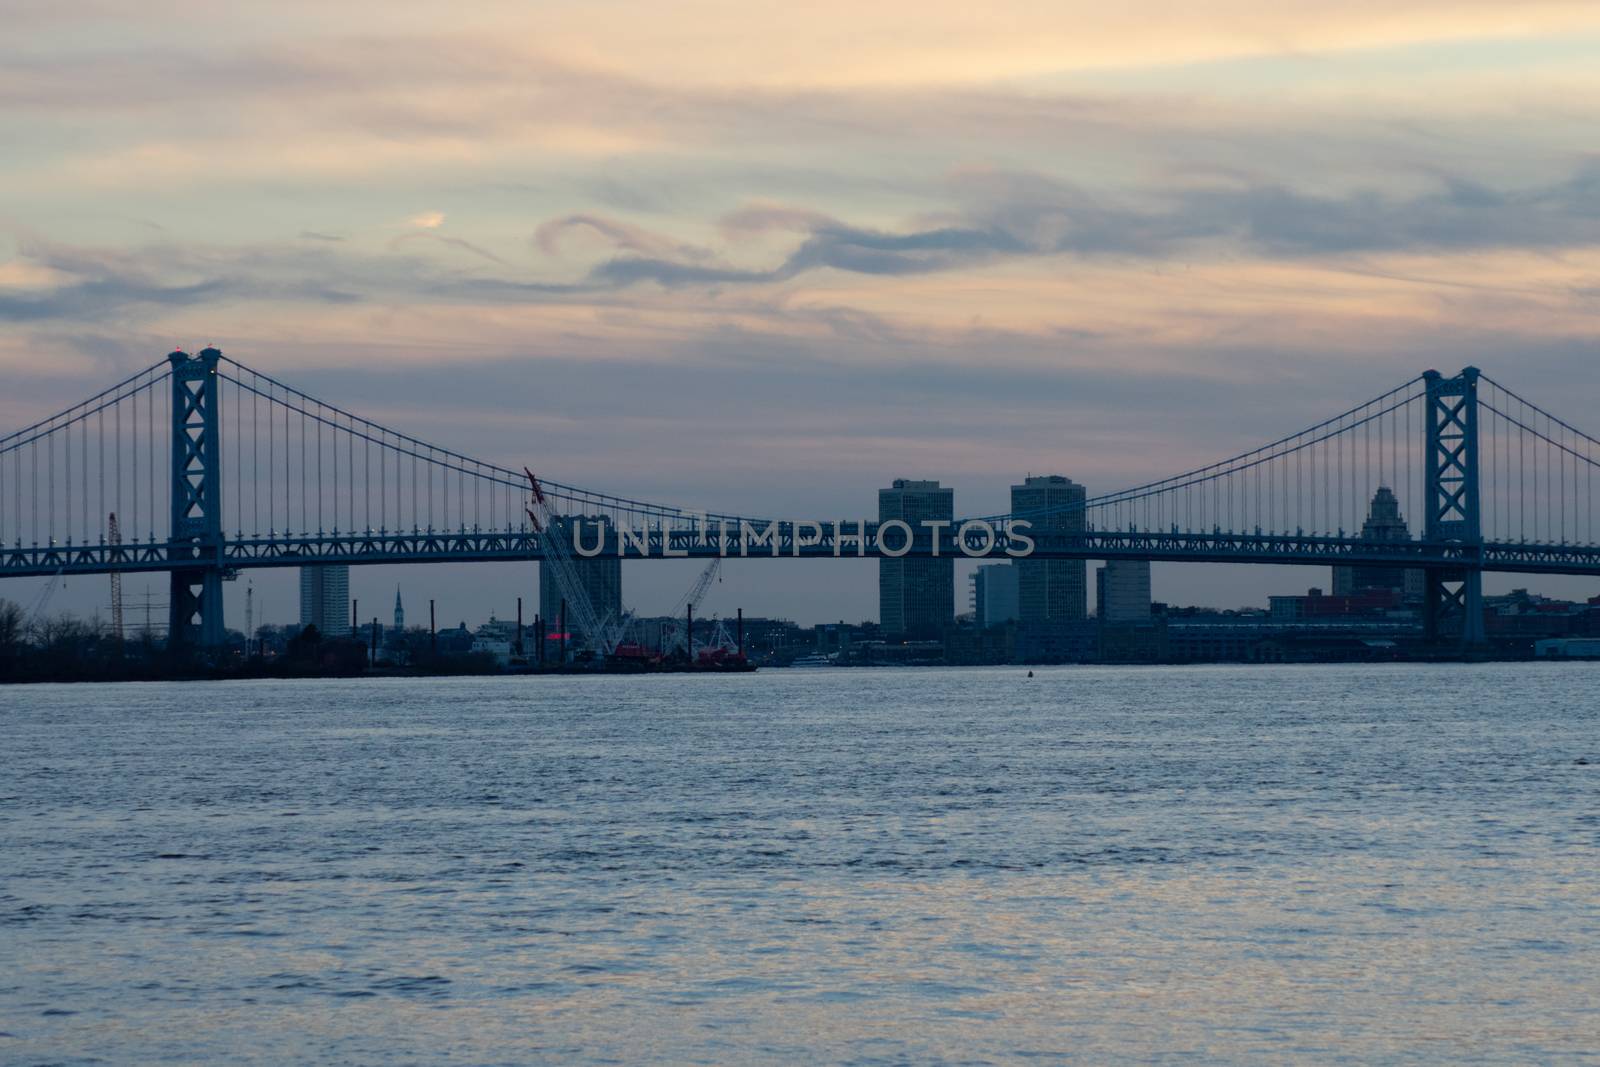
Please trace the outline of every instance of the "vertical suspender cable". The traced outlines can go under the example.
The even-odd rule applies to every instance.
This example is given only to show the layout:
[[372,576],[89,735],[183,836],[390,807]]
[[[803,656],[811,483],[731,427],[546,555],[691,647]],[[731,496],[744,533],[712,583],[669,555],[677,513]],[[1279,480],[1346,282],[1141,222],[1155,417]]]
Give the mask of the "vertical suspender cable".
[[161,487],[155,494],[167,505],[163,508],[156,508],[152,514],[152,530],[164,512],[170,516],[172,487],[169,475],[159,474],[163,471],[171,472],[171,450],[174,446],[170,429],[173,415],[172,407],[173,397],[171,388],[161,389],[157,381],[157,392],[161,393],[163,416],[157,430],[161,444],[154,457],[159,479],[157,485]]
[[268,464],[267,503],[269,536],[276,536],[277,528],[272,512],[275,507],[276,495],[276,417],[271,404],[271,385],[269,381],[268,386],[268,401],[266,415],[268,430]]
[[1363,432],[1364,445],[1363,476],[1364,484],[1357,490],[1357,510],[1355,518],[1359,522],[1362,517],[1359,501],[1370,496],[1375,490],[1372,484],[1372,429],[1370,416],[1366,416],[1366,409],[1364,409]]
[[292,512],[290,503],[292,484],[290,465],[292,450],[290,426],[290,408],[287,390],[282,401],[284,430],[283,439],[283,453],[284,465],[283,469],[284,487],[283,506],[284,535],[289,537],[292,526]]
[[55,487],[56,445],[57,435],[54,429],[47,431],[43,439],[46,452],[47,490],[45,516],[46,538],[48,544],[53,544],[57,541],[55,522],[57,511],[55,499],[56,495]]
[[63,440],[63,488],[62,511],[64,526],[64,539],[67,544],[73,543],[73,493],[72,470],[73,466],[72,443],[72,424],[69,417],[62,422],[61,433]]
[[242,388],[233,388],[235,409],[231,429],[232,449],[236,467],[234,484],[232,488],[232,493],[236,507],[236,536],[242,538],[242,488],[243,484],[242,465],[242,447],[240,439],[242,432]]
[[97,501],[97,510],[100,522],[101,542],[105,542],[106,532],[105,453],[104,406],[97,413],[97,430],[96,434],[99,452],[97,466],[99,486]]
[[299,409],[300,441],[300,474],[301,532],[303,537],[309,533],[309,521],[307,499],[309,478],[307,474],[307,458],[306,414],[302,400],[297,405]]
[[251,477],[253,538],[259,539],[261,527],[260,522],[260,491],[261,485],[259,455],[259,378],[252,370],[251,374],[252,386],[251,393],[252,415],[251,435],[252,473]]
[[1557,537],[1556,526],[1556,497],[1555,483],[1558,454],[1553,445],[1553,435],[1555,431],[1550,418],[1546,415],[1545,420],[1546,432],[1545,436],[1546,468],[1546,513],[1547,542],[1554,543]]
[[141,428],[139,414],[139,398],[143,390],[142,386],[133,393],[130,423],[130,436],[132,447],[130,476],[132,481],[130,492],[132,501],[133,539],[138,540],[140,512],[139,504],[140,500],[139,482],[143,473],[139,455],[139,441]]
[[[1417,514],[1416,510],[1417,504],[1413,491],[1413,478],[1415,463],[1413,456],[1413,450],[1415,446],[1412,436],[1412,425],[1411,414],[1412,402],[1408,401],[1404,406],[1405,414],[1405,457],[1406,497],[1408,506],[1413,509],[1413,513]],[[1426,530],[1426,525],[1418,527],[1421,532]]]

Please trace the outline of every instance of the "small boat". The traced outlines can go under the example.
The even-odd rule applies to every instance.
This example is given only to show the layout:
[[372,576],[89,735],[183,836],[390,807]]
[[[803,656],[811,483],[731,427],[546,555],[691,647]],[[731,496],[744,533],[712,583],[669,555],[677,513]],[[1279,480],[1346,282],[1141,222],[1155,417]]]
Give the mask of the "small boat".
[[789,665],[796,668],[832,667],[836,665],[829,657],[818,654],[810,654],[796,659]]

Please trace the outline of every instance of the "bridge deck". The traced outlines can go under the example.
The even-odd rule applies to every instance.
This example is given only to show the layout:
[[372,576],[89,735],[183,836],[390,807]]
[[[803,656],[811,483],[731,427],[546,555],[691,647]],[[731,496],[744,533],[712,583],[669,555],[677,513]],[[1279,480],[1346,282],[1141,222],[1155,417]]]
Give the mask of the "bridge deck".
[[[651,531],[619,546],[614,533],[596,554],[633,560],[675,558],[879,558],[1102,559],[1321,566],[1389,566],[1600,576],[1600,546],[1487,542],[1477,550],[1457,542],[1381,541],[1306,535],[1123,531],[1064,535],[1033,532],[1031,553],[1006,536],[957,538],[953,533],[940,539],[937,551],[929,537],[916,538],[902,553],[898,542],[885,547],[869,522],[864,540],[855,537],[851,523],[838,535],[826,525],[820,533],[783,524],[770,539],[729,532],[725,538],[704,538],[694,530]],[[193,542],[18,546],[0,547],[0,578],[161,571],[217,565],[236,570],[321,564],[393,564],[540,560],[544,558],[543,535],[528,530],[335,534],[226,540],[217,548],[197,548]]]

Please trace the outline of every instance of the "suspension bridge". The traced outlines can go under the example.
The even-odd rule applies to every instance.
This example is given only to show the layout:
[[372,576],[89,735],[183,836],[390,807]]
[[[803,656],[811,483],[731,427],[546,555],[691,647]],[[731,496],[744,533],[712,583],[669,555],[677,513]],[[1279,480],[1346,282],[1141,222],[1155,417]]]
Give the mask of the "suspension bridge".
[[[222,644],[222,583],[246,569],[306,565],[538,560],[606,552],[633,558],[752,556],[884,558],[951,556],[1047,559],[1113,559],[1409,568],[1425,574],[1425,624],[1430,637],[1469,645],[1483,642],[1481,582],[1484,571],[1600,575],[1600,530],[1595,523],[1594,479],[1600,441],[1471,367],[1449,377],[1432,370],[1327,420],[1244,453],[1153,482],[1031,514],[980,516],[919,529],[891,522],[774,520],[647,502],[548,480],[439,446],[369,420],[209,349],[178,352],[67,409],[0,438],[0,577],[169,572],[169,639],[176,647]],[[1371,535],[1362,528],[1368,501],[1380,486],[1391,489],[1417,533],[1405,538]],[[598,532],[586,548],[580,530],[585,520]]]

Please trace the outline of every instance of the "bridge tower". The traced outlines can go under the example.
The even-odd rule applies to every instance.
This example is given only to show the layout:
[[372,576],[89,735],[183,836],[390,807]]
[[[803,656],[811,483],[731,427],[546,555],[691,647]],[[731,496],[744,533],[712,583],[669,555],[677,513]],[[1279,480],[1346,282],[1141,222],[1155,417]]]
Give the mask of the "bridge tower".
[[1446,568],[1431,568],[1426,571],[1425,622],[1430,640],[1457,637],[1464,651],[1486,643],[1483,621],[1477,391],[1480,370],[1470,366],[1451,379],[1431,370],[1425,373],[1425,536],[1428,541],[1454,543],[1462,549],[1462,565]]
[[172,393],[171,514],[172,570],[171,574],[168,649],[212,648],[224,642],[222,585],[224,570],[220,481],[220,411],[218,361],[222,352],[211,346],[192,356],[181,350],[170,353]]

